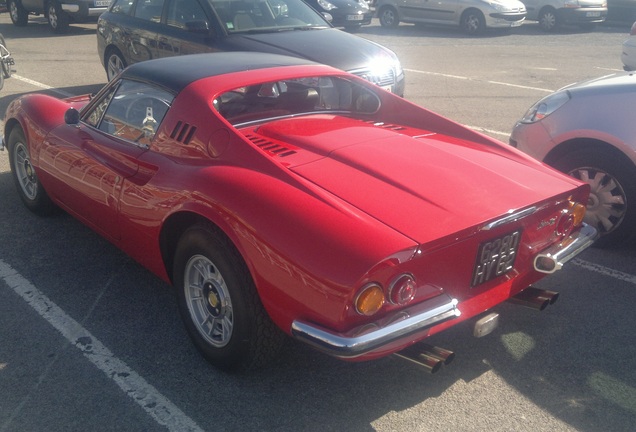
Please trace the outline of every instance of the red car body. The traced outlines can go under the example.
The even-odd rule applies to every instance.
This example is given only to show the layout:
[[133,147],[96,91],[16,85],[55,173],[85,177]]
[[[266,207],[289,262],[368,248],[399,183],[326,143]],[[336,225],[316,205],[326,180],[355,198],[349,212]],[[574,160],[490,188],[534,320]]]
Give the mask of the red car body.
[[[272,322],[283,331],[329,354],[352,360],[371,359],[397,352],[464,320],[474,318],[509,298],[544,301],[549,294],[526,289],[592,243],[596,231],[580,222],[589,187],[558,172],[508,146],[466,128],[344,72],[302,60],[249,52],[175,57],[132,65],[94,97],[83,96],[62,100],[39,94],[26,95],[13,102],[7,110],[4,135],[21,198],[34,211],[47,212],[55,204],[91,227],[167,282],[201,291],[204,296],[186,294],[181,303],[185,324],[201,352],[213,363],[226,368],[251,367],[266,356],[261,348],[275,346],[273,335],[260,345],[258,331]],[[125,82],[154,88],[165,97],[165,107],[144,101],[146,117],[136,134],[108,113],[111,106],[148,95],[138,90],[119,96]],[[218,248],[246,273],[238,285],[254,285],[257,299],[234,287],[229,272],[212,256]],[[196,253],[183,252],[201,235],[222,239]],[[189,264],[201,258],[208,266],[206,286]],[[217,268],[224,278],[212,277]],[[139,110],[130,106],[125,116]],[[237,335],[251,343],[236,342]],[[157,111],[166,113],[156,122]]]

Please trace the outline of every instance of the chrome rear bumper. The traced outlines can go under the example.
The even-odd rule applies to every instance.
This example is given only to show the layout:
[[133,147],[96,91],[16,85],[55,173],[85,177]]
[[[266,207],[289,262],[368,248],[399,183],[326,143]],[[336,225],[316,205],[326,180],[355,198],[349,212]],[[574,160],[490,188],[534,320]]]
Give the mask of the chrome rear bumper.
[[292,323],[291,332],[294,337],[330,355],[343,358],[352,358],[362,355],[443,322],[460,316],[460,312],[457,308],[458,301],[445,294],[443,294],[400,312],[397,316],[389,317],[386,323],[376,323],[363,326],[346,334],[336,333],[318,326],[296,320]]
[[535,257],[534,263],[534,267],[536,271],[549,274],[561,269],[564,264],[586,249],[593,244],[594,240],[598,237],[598,233],[596,229],[584,223],[581,229],[577,232],[571,235],[563,241],[543,251]]

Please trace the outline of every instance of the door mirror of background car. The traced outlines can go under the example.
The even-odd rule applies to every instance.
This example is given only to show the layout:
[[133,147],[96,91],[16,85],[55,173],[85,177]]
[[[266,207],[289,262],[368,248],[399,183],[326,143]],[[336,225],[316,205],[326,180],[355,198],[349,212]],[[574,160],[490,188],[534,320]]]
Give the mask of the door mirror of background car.
[[65,112],[64,119],[66,124],[71,125],[75,125],[79,124],[80,116],[79,111],[74,108],[70,108]]

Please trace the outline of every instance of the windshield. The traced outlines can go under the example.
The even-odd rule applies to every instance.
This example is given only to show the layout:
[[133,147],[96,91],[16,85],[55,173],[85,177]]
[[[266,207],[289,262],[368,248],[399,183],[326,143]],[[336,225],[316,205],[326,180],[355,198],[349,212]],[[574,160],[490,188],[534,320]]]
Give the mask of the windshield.
[[319,14],[301,0],[211,0],[212,5],[228,33],[245,32],[266,32],[296,29],[323,28],[331,25]]

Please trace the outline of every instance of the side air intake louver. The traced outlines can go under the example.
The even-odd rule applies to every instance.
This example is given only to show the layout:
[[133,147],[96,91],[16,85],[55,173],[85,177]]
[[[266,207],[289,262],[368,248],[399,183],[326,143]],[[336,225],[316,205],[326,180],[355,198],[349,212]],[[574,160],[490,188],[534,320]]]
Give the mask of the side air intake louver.
[[297,153],[296,151],[291,149],[287,147],[273,142],[264,138],[254,135],[248,134],[245,136],[257,146],[271,154],[272,156],[283,157],[289,156]]
[[175,139],[180,142],[187,145],[191,140],[197,129],[197,127],[181,121],[178,121],[170,135],[171,138]]

